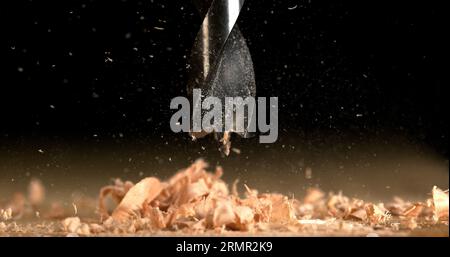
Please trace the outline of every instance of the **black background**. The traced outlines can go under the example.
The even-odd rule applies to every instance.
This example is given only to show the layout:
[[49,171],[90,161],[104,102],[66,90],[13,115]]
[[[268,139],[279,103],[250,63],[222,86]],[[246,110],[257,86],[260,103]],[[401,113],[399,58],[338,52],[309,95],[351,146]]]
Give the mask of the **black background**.
[[[287,256],[299,254],[292,254],[299,252],[306,255],[313,255],[319,253],[331,254],[336,254],[343,245],[355,248],[355,250],[348,253],[349,256],[355,256],[359,253],[358,249],[374,248],[382,246],[387,248],[394,254],[407,254],[428,253],[430,246],[439,251],[445,251],[448,242],[448,238],[440,237],[391,237],[371,238],[355,237],[351,238],[335,237],[200,237],[198,236],[189,238],[185,237],[113,237],[95,238],[91,237],[69,238],[54,237],[48,238],[41,237],[1,238],[10,245],[17,244],[17,246],[26,245],[31,247],[25,247],[22,251],[33,253],[37,250],[52,248],[60,249],[63,251],[68,248],[74,248],[70,251],[75,254],[85,254],[87,249],[94,254],[106,254],[109,256],[121,256],[129,254],[140,254],[147,251],[153,254],[157,253],[162,255],[168,253],[181,256],[278,256],[282,255]],[[270,252],[252,252],[248,251],[234,252],[219,252],[221,242],[265,242],[269,241],[273,243],[273,250]],[[211,250],[206,254],[195,252],[177,252],[176,249],[177,244],[182,244],[184,240],[187,243],[206,243],[218,246],[217,250]],[[49,251],[49,256],[58,256],[60,251]],[[87,247],[73,247],[73,244],[84,245]],[[111,245],[119,245],[122,247],[111,247]],[[328,247],[322,247],[325,243]],[[358,244],[359,248],[353,246]],[[6,248],[6,251],[13,248]]]
[[[127,142],[138,144],[152,144],[161,149],[167,144],[184,145],[190,141],[187,135],[173,134],[168,126],[173,111],[169,109],[170,98],[186,94],[186,61],[201,21],[191,1],[124,0],[72,1],[36,1],[1,1],[2,36],[1,59],[2,82],[0,97],[0,143],[3,149],[9,149],[15,144],[29,140],[45,140],[57,143],[67,141],[90,144],[105,143],[120,144]],[[441,12],[443,8],[433,1],[327,1],[301,0],[265,1],[247,0],[239,18],[238,25],[247,41],[253,58],[258,96],[278,96],[280,104],[280,141],[286,135],[304,140],[310,145],[325,143],[330,134],[342,141],[348,140],[383,140],[381,135],[401,135],[414,142],[425,145],[447,157],[448,108],[443,79],[444,26]]]

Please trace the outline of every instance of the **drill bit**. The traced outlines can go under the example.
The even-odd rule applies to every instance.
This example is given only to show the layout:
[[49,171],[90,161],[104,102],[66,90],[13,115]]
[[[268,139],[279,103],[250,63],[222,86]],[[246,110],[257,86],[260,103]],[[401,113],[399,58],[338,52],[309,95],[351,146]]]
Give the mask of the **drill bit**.
[[[189,78],[188,83],[188,92],[191,96],[194,89],[201,89],[203,97],[213,96],[219,98],[224,103],[225,97],[241,97],[244,99],[249,96],[255,97],[256,89],[252,59],[247,45],[236,23],[236,22],[245,0],[193,0],[203,20],[201,27],[195,39],[189,60],[188,71]],[[226,155],[228,155],[230,146],[230,133],[233,131],[223,131],[223,133],[216,133],[217,138],[222,142],[222,149]],[[203,132],[191,132],[191,136],[195,139],[204,136],[209,133]],[[250,136],[246,128],[244,131],[237,133],[243,137]],[[244,115],[244,124],[248,122],[248,113]]]

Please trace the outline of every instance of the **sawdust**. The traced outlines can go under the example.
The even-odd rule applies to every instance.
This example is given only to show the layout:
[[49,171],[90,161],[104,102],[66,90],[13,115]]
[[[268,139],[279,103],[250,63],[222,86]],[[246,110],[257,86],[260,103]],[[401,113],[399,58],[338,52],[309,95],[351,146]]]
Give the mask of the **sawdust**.
[[[46,219],[28,223],[20,221],[44,203],[44,188],[41,182],[34,180],[30,183],[28,199],[19,193],[15,194],[6,208],[1,210],[0,234],[17,235],[21,234],[70,236],[79,235],[85,236],[106,235],[228,235],[313,235],[409,235],[418,232],[435,228],[448,236],[448,191],[444,191],[436,187],[432,188],[432,197],[422,202],[409,202],[395,196],[391,203],[374,203],[348,197],[340,193],[336,194],[332,193],[327,194],[316,188],[308,189],[303,199],[294,199],[278,193],[262,193],[244,184],[244,197],[239,196],[237,181],[233,184],[231,194],[227,185],[221,178],[223,171],[218,166],[214,173],[208,172],[206,163],[202,160],[198,160],[189,167],[177,173],[166,182],[154,177],[145,178],[135,184],[129,181],[123,182],[118,179],[111,185],[101,188],[98,200],[97,219],[86,219],[66,214],[59,203],[51,203],[44,213]],[[110,197],[117,205],[109,212],[106,203]],[[87,205],[80,200],[74,209]]]

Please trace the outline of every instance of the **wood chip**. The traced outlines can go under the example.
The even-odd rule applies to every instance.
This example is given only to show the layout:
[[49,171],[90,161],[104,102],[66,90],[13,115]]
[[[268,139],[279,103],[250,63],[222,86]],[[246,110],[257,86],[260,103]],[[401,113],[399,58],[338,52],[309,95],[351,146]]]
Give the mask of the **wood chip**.
[[446,192],[434,186],[432,190],[433,201],[434,207],[434,217],[435,221],[440,221],[447,220],[448,222],[449,216],[449,195],[448,191]]
[[131,188],[126,194],[120,203],[117,207],[112,214],[112,218],[117,221],[125,221],[129,219],[134,216],[139,216],[139,212],[143,209],[145,203],[149,203],[158,196],[163,188],[159,180],[151,177],[152,178],[146,178],[142,180]]

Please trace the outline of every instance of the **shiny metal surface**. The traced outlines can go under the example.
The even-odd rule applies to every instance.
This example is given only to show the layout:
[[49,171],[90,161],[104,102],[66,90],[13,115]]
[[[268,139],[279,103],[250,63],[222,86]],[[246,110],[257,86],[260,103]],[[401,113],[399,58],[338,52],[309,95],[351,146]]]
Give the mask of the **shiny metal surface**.
[[[243,6],[245,0],[193,0],[203,20],[202,24],[194,43],[191,53],[188,69],[189,78],[188,85],[188,93],[192,94],[194,88],[198,88],[202,90],[202,96],[213,96],[221,98],[240,96],[244,98],[248,96],[255,96],[256,90],[252,60],[247,44],[236,23]],[[241,133],[243,137],[248,133]]]

